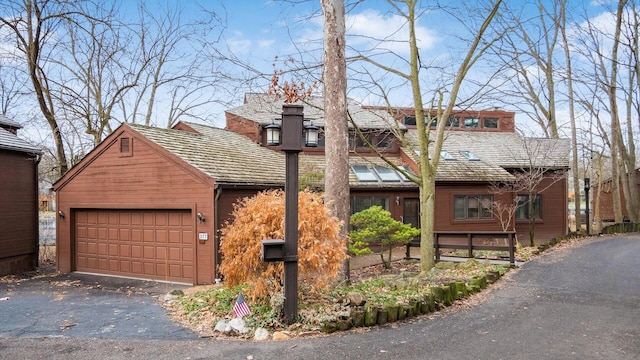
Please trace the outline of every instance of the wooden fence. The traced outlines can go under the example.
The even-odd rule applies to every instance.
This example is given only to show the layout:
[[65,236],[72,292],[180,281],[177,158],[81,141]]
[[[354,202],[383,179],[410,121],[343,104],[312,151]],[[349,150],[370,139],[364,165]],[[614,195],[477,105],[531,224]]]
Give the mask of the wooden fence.
[[[509,251],[509,261],[511,265],[515,264],[515,232],[498,232],[476,231],[467,232],[449,231],[434,232],[434,247],[436,260],[440,260],[440,249],[459,249],[468,250],[468,257],[473,259],[473,250],[479,250],[504,251]],[[420,239],[416,238],[406,244],[406,254],[405,258],[410,259],[410,247],[420,247]],[[506,239],[505,245],[495,243],[491,244],[486,243],[489,239],[493,240],[498,239]],[[453,239],[466,239],[466,241],[447,241]],[[479,243],[473,240],[484,240]]]

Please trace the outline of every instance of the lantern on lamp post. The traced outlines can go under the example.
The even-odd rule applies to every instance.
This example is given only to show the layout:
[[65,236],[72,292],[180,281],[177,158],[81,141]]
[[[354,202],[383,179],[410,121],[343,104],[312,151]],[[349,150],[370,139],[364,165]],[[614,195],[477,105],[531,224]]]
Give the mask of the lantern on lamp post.
[[275,146],[280,144],[280,137],[281,129],[280,125],[275,124],[275,121],[265,127],[266,133],[266,145],[269,146]]

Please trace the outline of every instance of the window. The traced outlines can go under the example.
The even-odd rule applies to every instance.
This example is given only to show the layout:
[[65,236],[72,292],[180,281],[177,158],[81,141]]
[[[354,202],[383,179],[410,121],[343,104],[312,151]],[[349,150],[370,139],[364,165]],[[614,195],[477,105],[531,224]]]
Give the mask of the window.
[[381,182],[400,182],[401,178],[399,174],[393,169],[380,166],[374,166],[373,168],[378,177],[383,181]]
[[464,124],[465,128],[478,128],[479,126],[479,119],[477,118],[465,118],[464,120]]
[[406,116],[405,114],[404,119],[404,124],[407,125],[416,125],[416,117],[414,116]]
[[446,160],[456,160],[455,157],[446,151],[444,150],[442,150],[440,154],[441,158],[441,159]]
[[352,214],[365,210],[371,207],[376,205],[380,206],[385,210],[389,210],[389,197],[367,196],[353,196],[352,199],[352,203],[351,210]]
[[381,134],[376,138],[375,147],[379,149],[388,149],[392,148],[394,139],[392,135],[390,134]]
[[128,137],[122,137],[124,138],[120,138],[120,143],[119,141],[120,149],[119,147],[120,155],[121,157],[125,157],[132,156],[132,139]]
[[[351,168],[355,174],[358,181],[363,182],[397,182],[408,181],[408,179],[400,173],[394,169],[382,166],[376,165],[352,165]],[[407,169],[404,166],[403,169]]]
[[353,165],[352,168],[358,180],[358,181],[367,182],[376,182],[379,180],[378,179],[372,171],[371,173],[371,171],[367,165]]
[[373,134],[365,134],[367,133],[363,134],[365,139],[366,139],[366,143],[359,134],[355,134],[356,144],[356,148],[368,148],[367,142],[370,144],[374,144],[374,138]]
[[480,159],[480,158],[476,156],[476,155],[469,151],[460,151],[460,154],[464,156],[466,158],[471,161],[479,161]]
[[[517,201],[516,220],[529,220],[529,195],[518,195],[516,201]],[[542,202],[541,195],[536,194],[532,195],[534,219],[538,220],[542,219],[542,212],[541,214]]]
[[493,218],[492,207],[493,199],[493,195],[478,195],[474,196],[454,196],[454,218],[457,220],[466,220],[489,219]]
[[486,128],[493,129],[497,129],[499,120],[496,118],[484,118],[483,123],[483,127]]
[[450,117],[447,121],[446,126],[449,127],[459,127],[460,125],[460,119],[457,117]]

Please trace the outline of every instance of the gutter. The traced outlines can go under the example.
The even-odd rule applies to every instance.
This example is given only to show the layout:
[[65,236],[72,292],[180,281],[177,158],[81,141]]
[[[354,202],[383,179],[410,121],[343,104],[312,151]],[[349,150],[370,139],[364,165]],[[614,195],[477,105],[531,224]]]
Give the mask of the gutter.
[[42,154],[35,154],[34,163],[34,177],[35,195],[35,199],[34,203],[35,207],[35,223],[37,227],[34,238],[36,252],[34,265],[36,270],[39,266],[39,253],[40,255],[39,246],[39,186],[39,182],[38,167],[40,162],[42,158]]

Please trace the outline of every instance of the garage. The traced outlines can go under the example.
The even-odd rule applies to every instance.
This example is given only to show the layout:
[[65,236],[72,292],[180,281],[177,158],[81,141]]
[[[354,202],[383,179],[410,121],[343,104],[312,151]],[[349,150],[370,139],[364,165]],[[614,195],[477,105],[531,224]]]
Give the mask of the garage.
[[84,272],[194,284],[194,270],[195,260],[193,219],[190,210],[116,210],[78,209],[75,213],[74,250],[76,271]]

